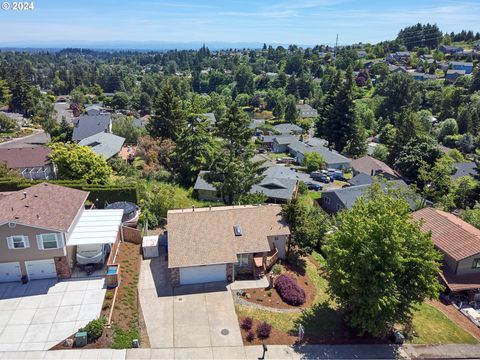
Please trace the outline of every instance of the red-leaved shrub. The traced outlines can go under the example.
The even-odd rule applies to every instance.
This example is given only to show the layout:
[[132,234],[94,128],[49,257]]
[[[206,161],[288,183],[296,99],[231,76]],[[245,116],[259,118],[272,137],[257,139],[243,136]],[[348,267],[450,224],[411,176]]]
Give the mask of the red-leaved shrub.
[[255,336],[255,334],[251,331],[249,331],[246,336],[246,340],[249,342],[252,342],[254,340]]
[[258,338],[262,340],[268,338],[270,335],[271,329],[271,325],[267,323],[263,322],[264,323],[259,324],[256,330],[257,336]]
[[304,304],[306,300],[306,296],[305,292],[297,283],[295,279],[290,276],[286,275],[280,275],[275,281],[275,288],[283,301],[290,305],[294,306],[298,306]]
[[248,317],[247,317],[243,319],[241,326],[242,329],[246,330],[250,330],[252,327],[253,322],[252,318]]

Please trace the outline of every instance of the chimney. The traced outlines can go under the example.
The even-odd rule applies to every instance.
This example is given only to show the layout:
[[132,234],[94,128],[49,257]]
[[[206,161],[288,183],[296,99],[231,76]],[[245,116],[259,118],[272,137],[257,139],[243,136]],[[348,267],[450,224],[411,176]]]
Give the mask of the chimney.
[[24,199],[27,197],[27,192],[24,191],[23,193]]

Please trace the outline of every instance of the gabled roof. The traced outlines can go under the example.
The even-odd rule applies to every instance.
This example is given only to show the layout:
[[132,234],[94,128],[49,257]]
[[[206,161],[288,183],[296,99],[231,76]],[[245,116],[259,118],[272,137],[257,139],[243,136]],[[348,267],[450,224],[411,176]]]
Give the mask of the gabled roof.
[[348,181],[352,186],[365,185],[371,184],[375,181],[374,177],[371,176],[364,173],[360,173],[354,176]]
[[48,183],[42,183],[23,190],[16,191],[4,197],[0,198],[0,224],[10,222],[14,222],[28,226],[45,228],[62,232],[67,232],[79,211],[83,207],[88,195],[88,192],[83,191]]
[[350,164],[351,160],[335,151],[329,149],[324,146],[309,146],[306,144],[297,140],[296,140],[288,145],[288,146],[292,151],[303,154],[310,152],[314,152],[319,154],[324,158],[326,165],[335,164]]
[[79,141],[84,139],[95,134],[102,132],[107,132],[110,130],[111,118],[110,114],[102,114],[100,115],[83,115],[74,120],[75,125],[74,127],[72,139],[75,141]]
[[9,169],[27,168],[34,167],[43,167],[52,163],[48,155],[51,153],[51,149],[47,147],[41,146],[30,146],[32,147],[14,148],[0,148],[0,163],[6,162]]
[[473,63],[471,62],[454,61],[449,62],[450,65],[455,66],[466,66],[473,67]]
[[283,124],[279,124],[274,126],[275,130],[281,133],[282,134],[301,133],[305,132],[304,131],[301,127],[295,124],[289,123],[285,123]]
[[275,136],[274,141],[280,145],[287,145],[293,142],[298,141],[297,137],[296,137],[292,135],[278,135],[280,136]]
[[102,156],[106,159],[109,159],[114,156],[120,152],[125,141],[125,138],[109,133],[101,132],[85,138],[79,142],[79,145],[85,146],[89,146],[95,154]]
[[265,177],[260,183],[252,186],[251,193],[260,192],[266,195],[270,199],[274,199],[278,200],[287,201],[292,198],[294,192],[297,184],[297,180],[288,178],[283,178]]
[[480,253],[480,230],[452,214],[433,208],[425,208],[413,213],[414,220],[423,220],[424,222],[421,227],[423,231],[428,231],[432,233],[432,239],[436,247],[449,256],[458,261]]
[[351,166],[355,171],[369,175],[374,175],[378,172],[381,172],[397,177],[397,173],[387,165],[383,162],[367,155],[360,158],[356,159],[351,162]]
[[[262,205],[254,206],[248,205],[246,206],[227,206],[207,208],[170,210],[167,214],[168,244],[169,246],[168,267],[172,268],[237,262],[237,254],[270,251],[268,236],[287,235],[291,232],[281,216],[281,205]],[[234,225],[240,225],[242,236],[236,236],[234,230]]]

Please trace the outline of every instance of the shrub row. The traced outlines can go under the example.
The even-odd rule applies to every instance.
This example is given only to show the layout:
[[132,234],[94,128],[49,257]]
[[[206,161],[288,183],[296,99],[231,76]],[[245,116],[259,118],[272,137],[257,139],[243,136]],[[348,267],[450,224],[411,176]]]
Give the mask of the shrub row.
[[279,276],[275,281],[275,288],[283,301],[290,305],[294,306],[298,306],[304,304],[306,300],[306,296],[305,292],[297,283],[295,279],[290,276],[284,274]]

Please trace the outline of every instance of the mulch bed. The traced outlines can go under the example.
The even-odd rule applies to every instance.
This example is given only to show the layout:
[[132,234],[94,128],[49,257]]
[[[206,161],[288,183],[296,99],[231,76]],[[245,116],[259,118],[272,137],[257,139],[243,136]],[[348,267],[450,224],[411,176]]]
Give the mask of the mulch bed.
[[[120,285],[118,289],[112,317],[112,326],[104,329],[102,336],[95,342],[87,344],[84,348],[111,348],[114,338],[114,326],[117,326],[124,330],[128,330],[133,322],[139,323],[140,343],[140,347],[149,347],[148,337],[145,326],[139,306],[137,286],[139,277],[141,258],[141,244],[136,244],[128,242],[121,242],[120,249],[116,261],[120,265],[121,279]],[[101,313],[101,316],[108,318],[115,289],[107,290]],[[52,350],[63,350],[72,348],[64,346],[64,341],[54,346]],[[69,338],[74,339],[74,334]]]
[[[297,337],[292,335],[287,334],[272,327],[270,335],[267,339],[262,340],[257,338],[256,331],[257,326],[261,324],[261,322],[257,320],[253,320],[252,327],[251,331],[255,334],[254,340],[249,342],[247,339],[247,335],[249,331],[247,331],[241,328],[241,333],[244,345],[262,345],[260,344],[275,345],[282,344],[291,345],[295,344],[297,340]],[[238,320],[240,325],[242,324],[243,318]]]
[[248,289],[244,292],[249,295],[249,299],[247,296],[241,298],[249,302],[259,304],[264,306],[282,309],[309,308],[312,305],[315,299],[316,289],[314,285],[306,273],[304,269],[300,269],[294,264],[284,262],[282,263],[284,270],[282,273],[290,276],[296,279],[298,285],[305,291],[306,297],[306,302],[300,306],[293,306],[288,304],[283,301],[275,289],[276,288],[268,289]]

